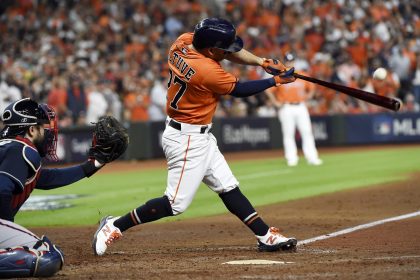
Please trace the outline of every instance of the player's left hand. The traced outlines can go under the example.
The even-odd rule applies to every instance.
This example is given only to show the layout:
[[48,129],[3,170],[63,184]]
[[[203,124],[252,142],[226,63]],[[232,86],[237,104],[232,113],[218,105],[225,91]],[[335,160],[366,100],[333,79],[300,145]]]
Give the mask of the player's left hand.
[[283,63],[276,59],[264,59],[264,61],[262,65],[261,65],[267,73],[271,74],[272,75],[278,75],[287,70],[286,66]]
[[293,82],[296,80],[295,76],[293,75],[294,73],[294,67],[290,68],[278,75],[274,76],[274,78],[276,82],[276,86],[280,86],[281,84],[285,84]]
[[88,153],[90,158],[92,158],[102,164],[108,163],[120,157],[126,150],[128,146],[129,139],[127,131],[123,126],[118,120],[111,116],[100,117],[99,121],[95,124],[93,140],[92,141],[92,147],[90,148]]

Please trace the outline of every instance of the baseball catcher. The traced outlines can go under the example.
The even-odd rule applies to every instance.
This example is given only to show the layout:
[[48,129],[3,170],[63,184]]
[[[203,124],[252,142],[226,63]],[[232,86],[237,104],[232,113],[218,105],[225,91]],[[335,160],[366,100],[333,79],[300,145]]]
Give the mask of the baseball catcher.
[[0,278],[33,277],[46,277],[51,276],[61,269],[64,263],[64,255],[60,248],[55,245],[45,236],[40,237],[14,222],[14,217],[34,189],[48,190],[68,185],[94,174],[105,164],[117,159],[126,149],[128,141],[127,134],[121,125],[112,117],[105,117],[96,124],[92,145],[89,151],[89,157],[84,163],[64,168],[43,168],[42,163],[43,159],[57,160],[56,152],[58,131],[56,114],[54,110],[46,104],[40,104],[28,98],[17,101],[6,107],[2,115],[4,127],[0,134]]

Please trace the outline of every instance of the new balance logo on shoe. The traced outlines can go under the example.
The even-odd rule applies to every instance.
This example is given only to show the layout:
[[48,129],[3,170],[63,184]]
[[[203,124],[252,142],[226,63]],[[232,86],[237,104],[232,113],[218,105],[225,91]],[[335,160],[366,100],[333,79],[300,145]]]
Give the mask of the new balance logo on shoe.
[[272,235],[270,236],[269,236],[265,243],[267,244],[271,244],[271,245],[275,244],[275,242],[277,239],[277,237],[273,235]]
[[111,233],[111,230],[108,225],[104,225],[106,226],[102,229],[102,232],[106,235]]

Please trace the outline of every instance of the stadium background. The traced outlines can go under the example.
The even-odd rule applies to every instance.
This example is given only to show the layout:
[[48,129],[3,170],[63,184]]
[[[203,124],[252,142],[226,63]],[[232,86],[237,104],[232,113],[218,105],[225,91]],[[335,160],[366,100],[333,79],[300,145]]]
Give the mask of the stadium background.
[[[262,56],[282,58],[288,51],[294,54],[300,67],[308,67],[311,76],[402,99],[404,104],[400,113],[392,113],[320,87],[308,105],[312,116],[315,135],[325,165],[318,167],[302,165],[290,170],[281,164],[281,132],[272,107],[262,94],[243,100],[226,97],[218,108],[215,129],[222,151],[243,151],[226,155],[239,179],[243,190],[257,206],[260,213],[271,223],[281,226],[288,235],[294,235],[300,240],[358,225],[420,210],[419,167],[420,119],[419,6],[416,1],[401,0],[385,1],[292,1],[96,1],[62,1],[2,0],[0,4],[0,109],[20,97],[30,97],[56,107],[60,120],[60,159],[65,163],[83,160],[91,137],[90,123],[103,114],[112,114],[128,125],[132,142],[124,159],[149,159],[139,162],[123,161],[111,164],[92,178],[69,187],[49,192],[54,203],[60,194],[69,208],[42,211],[22,211],[16,220],[40,235],[45,233],[64,250],[67,263],[56,279],[98,278],[105,279],[160,279],[166,276],[176,279],[208,279],[221,278],[244,279],[316,279],[323,278],[356,279],[419,279],[419,217],[302,247],[297,254],[283,255],[258,254],[253,246],[254,240],[233,217],[222,214],[227,212],[210,191],[201,188],[185,217],[130,230],[105,258],[95,258],[90,250],[90,239],[96,227],[95,222],[105,214],[121,214],[162,193],[165,182],[165,162],[160,158],[159,135],[163,123],[158,104],[165,98],[167,48],[179,33],[191,30],[196,22],[207,16],[223,16],[233,21],[247,48]],[[223,261],[260,258],[294,262],[286,266],[222,266]],[[258,79],[263,73],[260,69],[235,66],[228,63],[223,65],[242,79]],[[385,67],[390,74],[384,82],[373,81],[370,74],[378,67]],[[323,148],[327,146],[346,146],[346,148]],[[35,192],[36,197],[46,192]],[[258,149],[252,153],[242,152]]]
[[[88,124],[102,114],[112,114],[121,120],[132,121],[144,121],[162,118],[155,107],[155,103],[165,93],[167,74],[166,56],[169,45],[180,33],[193,30],[194,25],[202,18],[210,16],[223,16],[233,21],[247,48],[264,57],[282,58],[288,52],[293,52],[297,59],[296,65],[308,68],[310,76],[368,90],[379,94],[401,98],[405,104],[403,111],[417,111],[420,100],[419,53],[419,35],[420,29],[419,8],[415,1],[268,1],[116,1],[86,0],[82,1],[26,0],[13,1],[5,0],[0,3],[0,29],[2,36],[0,47],[1,109],[9,102],[21,97],[30,97],[53,105],[59,113],[61,127]],[[374,113],[381,109],[319,87],[314,99],[308,103],[312,115]],[[262,94],[243,100],[226,97],[220,104],[217,116],[222,117],[273,115],[271,106]],[[262,74],[262,69],[225,64],[226,68],[242,79],[258,79]],[[373,81],[370,74],[378,67],[385,67],[390,73],[385,82]]]

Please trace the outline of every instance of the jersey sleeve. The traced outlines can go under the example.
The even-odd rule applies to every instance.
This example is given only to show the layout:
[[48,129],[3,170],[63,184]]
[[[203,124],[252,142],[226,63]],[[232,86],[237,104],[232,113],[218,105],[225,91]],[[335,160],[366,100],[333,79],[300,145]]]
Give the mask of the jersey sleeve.
[[237,78],[232,74],[225,71],[224,72],[223,68],[219,64],[208,67],[207,71],[204,72],[209,74],[204,75],[202,81],[202,85],[207,88],[214,93],[219,95],[223,95],[230,94],[233,90],[237,82]]
[[28,172],[28,166],[23,156],[24,152],[24,148],[22,146],[14,145],[13,147],[9,148],[5,154],[3,154],[3,157],[0,163],[0,173],[10,178],[13,182],[15,186],[14,193],[19,193],[23,191],[27,176]]
[[40,171],[40,176],[37,182],[36,188],[45,190],[57,188],[71,184],[80,180],[86,177],[86,175],[81,165],[77,165],[75,166],[67,167],[63,168],[59,168],[47,169],[45,168]]
[[176,40],[175,42],[180,41],[182,41],[186,43],[187,44],[191,44],[193,40],[193,34],[195,33],[189,32],[188,33],[184,33],[179,36]]

